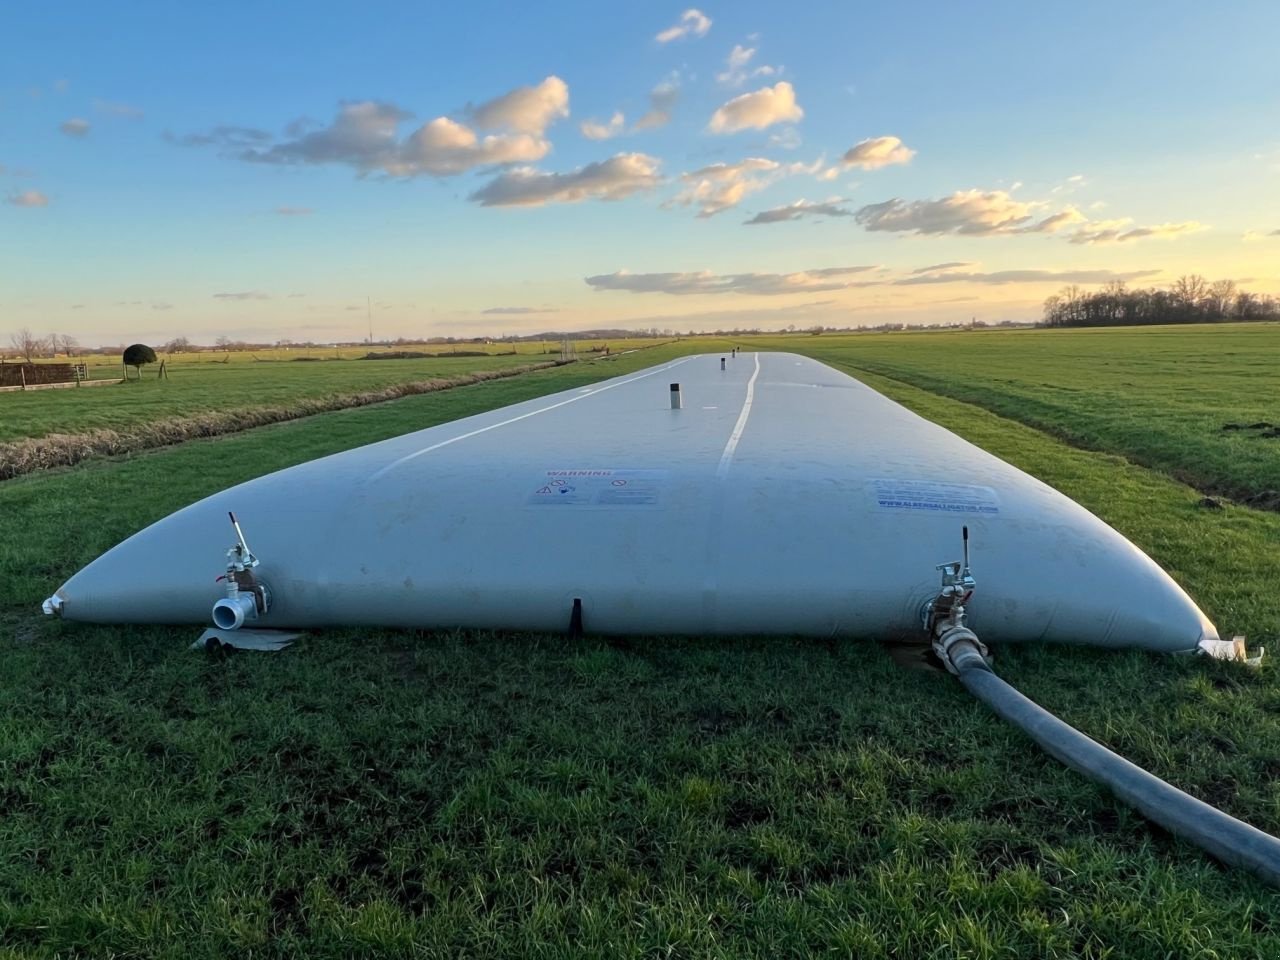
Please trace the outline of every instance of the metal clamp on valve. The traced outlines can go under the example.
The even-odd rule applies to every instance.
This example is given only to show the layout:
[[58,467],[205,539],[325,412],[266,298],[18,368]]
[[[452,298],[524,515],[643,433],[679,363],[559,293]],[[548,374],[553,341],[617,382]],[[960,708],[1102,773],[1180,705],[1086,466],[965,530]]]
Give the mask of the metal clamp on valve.
[[972,575],[969,563],[969,533],[966,525],[962,530],[963,546],[963,560],[938,564],[935,569],[941,574],[941,585],[938,595],[926,603],[922,610],[922,626],[929,637],[935,652],[950,672],[958,673],[951,649],[960,641],[968,641],[978,652],[985,668],[988,650],[968,627],[965,606],[976,589],[976,582]]
[[227,596],[215,602],[212,611],[212,618],[216,627],[225,630],[236,630],[241,628],[247,620],[255,620],[268,611],[271,601],[270,591],[257,577],[254,570],[260,563],[248,546],[234,513],[228,513],[238,541],[227,551],[227,562],[226,573],[217,579],[226,581]]

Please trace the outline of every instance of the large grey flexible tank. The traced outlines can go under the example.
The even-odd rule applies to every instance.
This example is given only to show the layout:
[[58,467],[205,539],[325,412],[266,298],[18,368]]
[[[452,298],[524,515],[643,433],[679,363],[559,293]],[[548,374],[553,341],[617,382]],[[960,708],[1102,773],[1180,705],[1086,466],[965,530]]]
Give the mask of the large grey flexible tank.
[[[234,538],[226,513],[235,511],[261,564],[256,572],[271,590],[272,606],[254,627],[291,628],[348,625],[564,630],[579,599],[585,629],[600,633],[773,634],[919,637],[921,605],[937,594],[936,563],[959,558],[961,525],[969,526],[982,587],[969,610],[970,624],[987,642],[1052,641],[1186,651],[1218,634],[1192,600],[1140,550],[1087,511],[1053,489],[826,365],[790,353],[742,354],[691,357],[585,388],[548,396],[299,465],[220,492],[159,521],[98,558],[60,587],[61,612],[67,619],[111,623],[205,623],[224,589],[214,582]],[[669,383],[682,384],[683,409],[670,409]]]

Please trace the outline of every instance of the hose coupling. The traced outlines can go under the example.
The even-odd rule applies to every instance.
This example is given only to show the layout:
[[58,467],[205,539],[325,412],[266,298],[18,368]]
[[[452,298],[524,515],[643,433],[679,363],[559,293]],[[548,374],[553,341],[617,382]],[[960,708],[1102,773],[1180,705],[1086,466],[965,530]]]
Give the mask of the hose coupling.
[[942,623],[939,631],[932,641],[933,650],[949,672],[957,676],[963,671],[974,668],[990,671],[989,651],[972,630],[962,624]]

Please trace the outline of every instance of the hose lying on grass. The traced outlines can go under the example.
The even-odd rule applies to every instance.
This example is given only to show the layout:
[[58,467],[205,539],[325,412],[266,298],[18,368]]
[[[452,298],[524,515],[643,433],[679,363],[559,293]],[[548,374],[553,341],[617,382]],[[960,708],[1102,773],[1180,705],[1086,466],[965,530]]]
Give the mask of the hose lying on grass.
[[198,415],[157,420],[123,430],[99,429],[77,434],[57,434],[0,444],[0,481],[52,467],[69,466],[94,456],[111,456],[174,444],[193,439],[217,436],[321,413],[357,407],[519,375],[564,364],[573,361],[558,360],[508,368],[395,384],[375,391],[298,399],[287,405],[241,408],[211,411]]
[[1165,829],[1207,851],[1222,862],[1248,870],[1275,887],[1280,885],[1280,840],[1181,791],[1130,762],[1055,717],[997,676],[974,644],[960,640],[948,650],[949,658],[963,686],[1001,717],[1026,733],[1046,752],[1074,770],[1109,788],[1116,796]]

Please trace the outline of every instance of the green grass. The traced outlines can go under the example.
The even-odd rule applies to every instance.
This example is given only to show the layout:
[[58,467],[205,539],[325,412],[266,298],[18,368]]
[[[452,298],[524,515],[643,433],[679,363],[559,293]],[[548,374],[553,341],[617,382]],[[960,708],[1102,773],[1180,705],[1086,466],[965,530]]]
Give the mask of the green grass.
[[[287,653],[213,659],[187,651],[194,629],[88,627],[42,620],[33,608],[64,577],[121,537],[196,497],[266,470],[665,359],[682,345],[605,364],[573,366],[0,483],[0,946],[20,956],[459,956],[1274,957],[1280,954],[1280,894],[1176,841],[1036,750],[940,673],[902,669],[877,645],[834,642],[641,638],[616,641],[488,634],[334,631],[310,635]],[[998,671],[1044,705],[1158,774],[1268,831],[1280,833],[1280,676],[1197,659],[1044,647],[999,651]],[[1277,634],[1280,515],[1237,507],[1203,511],[1193,490],[1119,457],[1074,448],[1005,417],[907,385],[906,365],[890,380],[866,375],[871,385],[1074,496],[1148,551],[1188,587],[1219,625],[1274,644]],[[851,364],[878,338],[785,340],[784,347],[833,350]],[[921,342],[899,338],[902,365]]]
[[59,433],[80,433],[95,429],[122,429],[160,418],[194,415],[216,410],[285,404],[296,399],[362,392],[406,381],[429,379],[480,370],[497,370],[530,362],[529,356],[484,357],[311,363],[190,363],[174,367],[168,380],[157,380],[149,367],[143,380],[91,388],[21,391],[0,394],[0,442]]
[[[56,433],[80,433],[95,429],[121,429],[163,418],[195,415],[217,410],[283,405],[301,399],[373,391],[393,384],[488,370],[498,370],[560,357],[559,344],[514,344],[519,352],[473,357],[442,357],[377,361],[357,360],[368,350],[301,349],[222,354],[186,354],[168,359],[168,380],[157,379],[157,365],[143,367],[140,380],[90,388],[0,392],[0,443]],[[119,358],[84,358],[93,369],[93,379],[120,378]],[[511,350],[512,344],[459,344],[458,350]],[[614,341],[609,344],[612,351],[654,345],[654,341]],[[404,348],[447,353],[449,345]],[[583,357],[594,355],[587,352],[595,343],[578,344]],[[293,362],[299,357],[309,357],[317,362]]]
[[[1280,490],[1280,431],[1257,429],[1224,430],[1224,425],[1280,424],[1280,363],[1280,324],[1226,324],[1163,327],[1068,330],[967,331],[863,337],[812,337],[802,343],[803,352],[853,373],[869,372],[904,381],[1032,425],[1088,449],[1112,452],[1161,470],[1200,489],[1241,499]],[[1280,506],[1280,493],[1265,498]]]

